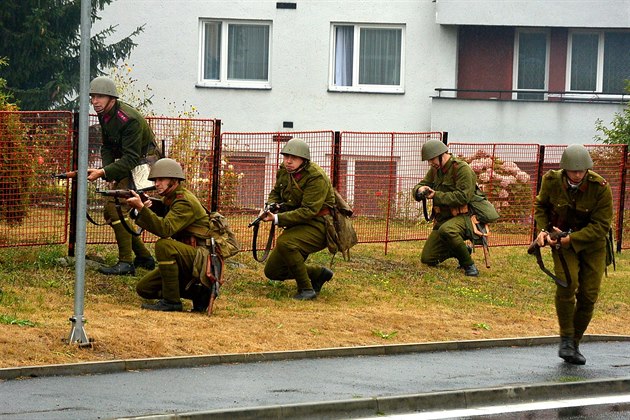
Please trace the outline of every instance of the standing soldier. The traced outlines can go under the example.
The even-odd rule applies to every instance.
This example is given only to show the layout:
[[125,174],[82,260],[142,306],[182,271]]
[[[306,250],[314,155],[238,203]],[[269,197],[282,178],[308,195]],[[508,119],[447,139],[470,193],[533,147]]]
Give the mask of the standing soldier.
[[[606,180],[591,170],[593,162],[585,146],[575,144],[567,147],[561,157],[560,170],[551,170],[544,175],[540,191],[535,200],[535,220],[539,232],[536,239],[537,244],[542,247],[548,244],[552,247],[555,275],[569,285],[566,287],[556,286],[555,301],[556,312],[559,323],[561,340],[559,350],[559,357],[572,364],[583,365],[587,361],[579,350],[579,343],[589,324],[592,317],[606,263],[606,237],[611,226],[613,211],[611,190]],[[562,232],[571,232],[557,241],[549,237],[549,232]]]
[[[97,114],[102,133],[102,143],[101,150],[102,168],[88,168],[88,181],[94,181],[100,178],[113,183],[113,189],[127,189],[137,187],[132,184],[131,171],[140,164],[147,162],[147,157],[156,153],[153,133],[143,116],[135,109],[119,100],[115,83],[107,77],[98,77],[91,81],[90,90],[91,103]],[[101,273],[111,275],[135,274],[135,268],[140,266],[151,271],[155,266],[155,261],[139,236],[134,236],[122,225],[113,199],[107,202],[104,209],[104,216],[114,231],[118,249],[118,261],[114,266],[98,268]]]
[[193,303],[192,312],[203,312],[207,310],[210,302],[210,285],[205,275],[209,272],[208,249],[208,242],[214,239],[218,248],[219,255],[226,258],[238,252],[238,244],[227,239],[227,225],[221,216],[216,213],[209,214],[194,194],[181,185],[185,178],[182,168],[174,159],[164,158],[157,161],[150,170],[149,179],[155,181],[156,190],[161,197],[167,211],[163,217],[149,209],[151,201],[143,202],[136,193],[127,202],[136,212],[136,224],[159,237],[155,245],[155,249],[158,267],[141,278],[136,286],[137,294],[146,299],[159,299],[155,304],[144,303],[141,308],[159,311],[182,311],[181,298],[191,299]]
[[456,159],[449,153],[446,145],[439,140],[429,140],[423,146],[421,152],[423,161],[428,161],[431,167],[422,181],[413,188],[413,197],[420,202],[423,196],[433,200],[433,208],[434,224],[433,229],[426,241],[421,254],[421,263],[433,266],[449,258],[456,257],[466,276],[478,276],[479,272],[472,259],[471,254],[472,249],[464,241],[472,238],[472,223],[470,219],[468,205],[474,196],[476,187],[476,175],[466,162]]
[[299,300],[310,300],[315,298],[324,284],[333,277],[333,272],[325,267],[304,263],[309,255],[327,247],[326,223],[324,217],[335,204],[334,192],[330,180],[321,167],[310,161],[310,149],[306,142],[294,137],[282,148],[283,161],[277,173],[275,184],[268,197],[268,202],[282,204],[282,211],[277,214],[267,214],[261,221],[271,222],[284,228],[282,234],[277,238],[276,245],[270,254],[264,269],[265,275],[271,280],[279,280],[296,279],[298,291],[292,298]]

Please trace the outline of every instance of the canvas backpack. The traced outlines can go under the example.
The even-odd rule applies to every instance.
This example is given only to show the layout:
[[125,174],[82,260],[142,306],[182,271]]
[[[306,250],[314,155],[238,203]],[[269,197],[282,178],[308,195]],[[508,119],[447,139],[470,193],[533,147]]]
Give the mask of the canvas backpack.
[[327,223],[327,244],[329,252],[334,255],[339,251],[347,262],[350,258],[350,249],[358,243],[358,238],[355,230],[352,224],[351,217],[353,214],[353,210],[347,202],[334,187],[335,205],[330,211],[330,217],[326,217]]

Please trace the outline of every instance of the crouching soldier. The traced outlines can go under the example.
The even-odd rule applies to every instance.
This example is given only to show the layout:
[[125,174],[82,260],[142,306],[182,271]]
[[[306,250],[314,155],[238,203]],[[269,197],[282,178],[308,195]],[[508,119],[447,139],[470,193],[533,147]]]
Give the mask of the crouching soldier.
[[[136,194],[126,201],[136,212],[136,224],[159,237],[155,245],[155,252],[158,267],[141,278],[136,286],[137,294],[146,299],[158,299],[155,304],[144,303],[142,309],[161,311],[182,311],[181,298],[191,299],[193,304],[192,312],[210,312],[209,308],[213,287],[218,287],[219,278],[212,278],[213,268],[220,278],[223,264],[222,260],[238,252],[239,247],[223,216],[216,213],[209,213],[193,193],[185,188],[181,183],[185,178],[182,168],[174,159],[165,158],[157,161],[150,170],[149,179],[155,182],[156,189],[166,209],[165,215],[161,217],[151,210],[151,200],[144,201]],[[211,267],[209,256],[213,251],[207,247],[212,243],[212,238],[216,244],[216,254],[212,261],[222,267]]]

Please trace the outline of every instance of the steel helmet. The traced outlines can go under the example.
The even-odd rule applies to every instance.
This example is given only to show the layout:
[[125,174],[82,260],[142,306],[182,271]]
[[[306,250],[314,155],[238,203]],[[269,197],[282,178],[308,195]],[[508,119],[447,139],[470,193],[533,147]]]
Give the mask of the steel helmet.
[[148,179],[153,181],[157,178],[172,178],[182,180],[186,180],[181,166],[177,161],[169,158],[162,158],[157,161],[151,168]]
[[436,140],[428,140],[422,147],[421,153],[423,162],[434,158],[444,153],[448,152],[448,148],[442,141]]
[[107,95],[115,98],[119,97],[116,86],[113,80],[107,77],[103,76],[99,76],[92,80],[90,84],[90,95],[95,94]]
[[587,149],[583,145],[577,144],[572,144],[565,149],[560,160],[560,168],[565,170],[576,171],[581,171],[591,169],[593,166],[593,161]]
[[282,149],[281,154],[287,154],[300,157],[306,160],[310,160],[310,149],[308,145],[304,140],[297,138],[293,138],[288,141]]

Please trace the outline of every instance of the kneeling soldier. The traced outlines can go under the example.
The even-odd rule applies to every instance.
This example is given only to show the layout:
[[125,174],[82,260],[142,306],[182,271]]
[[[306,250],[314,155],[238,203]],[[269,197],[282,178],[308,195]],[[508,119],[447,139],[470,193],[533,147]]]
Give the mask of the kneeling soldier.
[[155,252],[158,267],[141,278],[136,286],[137,294],[146,299],[159,299],[156,304],[144,303],[141,308],[160,311],[182,311],[182,304],[180,298],[193,299],[193,312],[202,312],[207,310],[210,300],[210,289],[202,284],[207,279],[200,279],[206,272],[207,257],[206,240],[215,237],[216,233],[207,211],[194,194],[181,185],[185,178],[182,168],[175,160],[165,158],[157,161],[150,170],[149,179],[155,182],[156,189],[167,209],[167,213],[162,218],[149,209],[150,201],[142,202],[137,194],[127,200],[128,205],[137,211],[136,224],[159,237],[155,245]]

